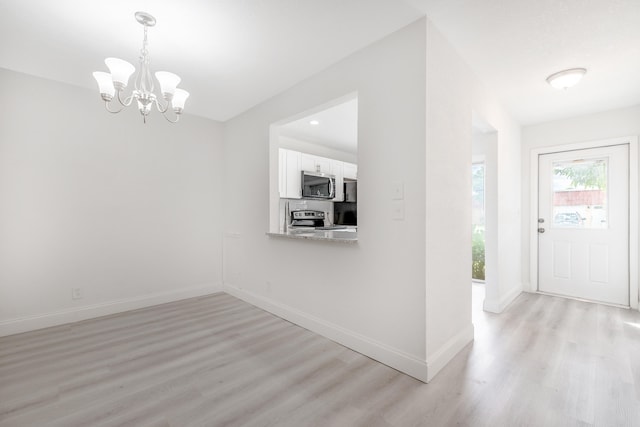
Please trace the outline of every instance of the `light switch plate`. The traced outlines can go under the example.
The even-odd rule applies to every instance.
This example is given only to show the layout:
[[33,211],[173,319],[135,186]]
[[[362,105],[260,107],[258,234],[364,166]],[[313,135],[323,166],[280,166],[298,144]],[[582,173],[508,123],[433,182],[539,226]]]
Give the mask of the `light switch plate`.
[[392,200],[402,200],[404,199],[404,195],[403,182],[399,181],[396,181],[392,182]]
[[402,201],[395,201],[393,202],[392,203],[392,219],[395,220],[400,220],[400,221],[404,220],[405,215],[404,212],[404,202]]

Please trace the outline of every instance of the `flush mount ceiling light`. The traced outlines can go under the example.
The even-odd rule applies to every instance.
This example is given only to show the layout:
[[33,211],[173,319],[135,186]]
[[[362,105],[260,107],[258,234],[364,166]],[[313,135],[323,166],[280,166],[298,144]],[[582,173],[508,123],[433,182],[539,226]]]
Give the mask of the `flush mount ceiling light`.
[[[130,106],[135,98],[139,110],[143,117],[144,123],[154,104],[159,112],[169,121],[173,123],[177,122],[183,111],[185,102],[189,95],[187,91],[176,88],[180,81],[180,77],[172,73],[164,71],[155,72],[155,76],[160,85],[160,90],[165,102],[159,101],[154,91],[154,80],[151,73],[147,37],[147,29],[155,25],[156,21],[153,16],[145,12],[135,12],[135,18],[144,28],[144,37],[139,59],[140,63],[140,68],[135,78],[134,88],[131,94],[123,99],[122,91],[126,88],[130,77],[135,71],[135,67],[128,62],[117,58],[106,58],[105,62],[110,72],[94,72],[93,75],[98,84],[100,93],[107,110],[112,113],[118,113],[126,107]],[[115,96],[120,105],[119,109],[113,111],[110,107],[110,103]],[[167,113],[171,105],[175,118],[168,117]]]
[[319,125],[319,121],[317,120],[312,120],[308,123],[311,125]]
[[557,89],[567,89],[577,84],[587,72],[586,68],[574,68],[561,71],[553,74],[547,77],[546,81],[553,87]]

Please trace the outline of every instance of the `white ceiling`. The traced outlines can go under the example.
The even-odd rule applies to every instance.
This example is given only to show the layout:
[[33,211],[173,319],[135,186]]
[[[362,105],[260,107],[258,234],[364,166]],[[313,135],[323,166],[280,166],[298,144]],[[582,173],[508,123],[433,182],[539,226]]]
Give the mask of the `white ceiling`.
[[[350,154],[357,155],[357,119],[358,103],[356,98],[310,115],[283,125],[279,129],[280,135],[286,136],[321,145],[333,149],[345,152]],[[311,121],[316,121],[318,124],[311,124]]]
[[[355,51],[427,14],[487,86],[522,124],[528,124],[632,105],[640,104],[640,0],[264,0],[55,0],[0,0],[0,67],[97,90],[90,72],[105,69],[104,56],[117,56],[136,64],[142,37],[142,27],[132,18],[136,10],[148,11],[157,18],[158,24],[148,31],[153,69],[174,71],[184,79],[181,86],[192,94],[186,104],[186,112],[222,121],[229,119],[323,69]],[[572,67],[587,67],[588,73],[579,85],[567,91],[555,91],[544,80],[551,73]]]
[[[531,124],[640,104],[640,0],[406,0],[424,11],[458,51],[479,77],[521,124]],[[588,68],[587,74],[577,86],[566,91],[555,90],[546,83],[545,78],[556,71],[578,67]]]
[[149,29],[149,48],[153,71],[166,70],[182,76],[181,87],[191,93],[184,111],[222,121],[233,117],[275,95],[367,45],[420,18],[424,13],[398,0],[118,0],[0,0],[0,67],[98,90],[90,72],[107,69],[103,62],[105,57],[116,56],[137,65],[144,28],[134,20],[134,13],[139,10],[151,13],[157,20],[156,26]]

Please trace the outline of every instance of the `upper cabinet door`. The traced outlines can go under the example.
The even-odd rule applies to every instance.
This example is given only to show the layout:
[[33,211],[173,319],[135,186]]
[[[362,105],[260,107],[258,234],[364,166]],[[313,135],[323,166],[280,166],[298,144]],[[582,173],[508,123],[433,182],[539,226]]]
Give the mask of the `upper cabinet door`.
[[344,201],[344,193],[343,166],[343,162],[335,160],[331,160],[331,167],[332,173],[335,177],[335,197],[331,200],[335,201],[340,202]]
[[279,182],[280,198],[293,198],[297,199],[301,198],[301,153],[295,151],[284,149],[279,149]]
[[315,156],[303,153],[301,155],[301,170],[304,171],[316,172],[316,167]]
[[301,164],[302,170],[306,171],[319,173],[332,174],[332,160],[330,159],[318,156],[302,153],[301,156]]
[[279,183],[278,189],[279,189],[279,198],[285,198],[286,196],[286,150],[280,148],[279,151],[278,165],[279,179],[278,183]]
[[322,157],[316,157],[316,171],[321,173],[330,174],[335,174],[332,170],[332,163],[331,159],[326,158]]
[[343,165],[343,176],[344,178],[353,179],[357,179],[357,166],[356,164],[344,162]]

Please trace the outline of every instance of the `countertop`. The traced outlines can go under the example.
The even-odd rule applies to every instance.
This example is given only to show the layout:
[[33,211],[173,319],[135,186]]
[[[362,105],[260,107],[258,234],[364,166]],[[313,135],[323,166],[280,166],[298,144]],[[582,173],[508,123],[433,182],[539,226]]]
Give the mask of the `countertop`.
[[357,242],[357,231],[354,229],[319,230],[308,229],[292,229],[287,232],[281,233],[267,233],[267,236],[294,239],[302,239],[324,241],[329,241],[353,244]]

